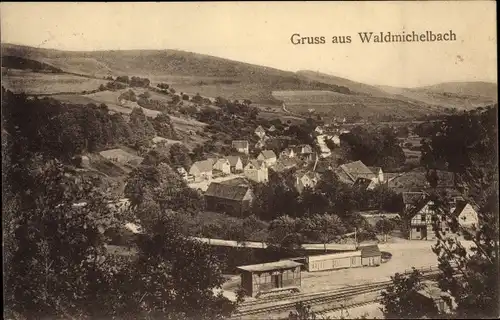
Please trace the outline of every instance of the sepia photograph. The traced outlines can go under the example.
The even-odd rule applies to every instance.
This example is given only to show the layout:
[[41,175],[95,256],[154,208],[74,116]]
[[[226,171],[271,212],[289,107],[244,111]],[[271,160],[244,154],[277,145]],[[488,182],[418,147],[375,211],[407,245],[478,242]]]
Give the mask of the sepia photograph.
[[499,236],[497,28],[496,1],[375,1],[201,2],[4,2],[0,3],[1,69],[3,274],[4,318],[11,320],[139,320],[266,320],[401,319],[496,319],[500,317]]

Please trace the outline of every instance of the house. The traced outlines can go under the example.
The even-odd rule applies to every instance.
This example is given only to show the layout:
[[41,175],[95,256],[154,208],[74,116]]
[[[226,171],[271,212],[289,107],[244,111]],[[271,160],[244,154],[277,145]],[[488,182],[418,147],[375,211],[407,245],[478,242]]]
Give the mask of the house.
[[361,254],[361,262],[363,266],[379,266],[381,263],[381,252],[379,249],[378,245],[369,245],[361,247],[360,246]]
[[142,162],[143,158],[139,156],[132,154],[121,149],[111,149],[109,150],[101,151],[99,154],[108,160],[121,164],[125,164],[133,166],[137,166]]
[[384,182],[384,174],[381,167],[368,167],[372,173],[374,173],[378,178],[378,182],[379,184]]
[[364,181],[367,179],[371,181],[368,185],[366,189],[373,189],[378,183],[378,177],[365,165],[360,161],[354,161],[356,162],[347,163],[340,166],[334,170],[339,180],[350,185],[354,185],[359,178],[363,178],[362,181]]
[[[421,192],[407,192],[403,194],[403,202],[405,207],[406,215],[410,219],[409,228],[409,240],[436,240],[436,234],[434,231],[434,224],[436,220],[440,220],[432,206],[433,206],[433,202],[428,199],[428,194]],[[444,233],[449,232],[449,228],[445,227]]]
[[458,200],[456,206],[452,211],[452,215],[456,217],[459,225],[465,228],[473,228],[479,226],[479,222],[477,210],[469,203],[463,200]]
[[244,168],[244,175],[249,179],[258,182],[267,182],[268,180],[268,169],[267,167],[263,161],[259,160],[251,159]]
[[291,168],[296,167],[300,164],[299,163],[296,158],[280,158],[276,163],[274,166],[272,166],[273,171],[277,172],[281,172],[285,170],[287,170]]
[[213,164],[211,160],[204,160],[202,161],[198,161],[192,164],[192,165],[189,171],[189,174],[193,176],[195,181],[209,180],[212,179],[213,171]]
[[277,157],[273,150],[264,150],[258,155],[257,160],[263,161],[268,167],[273,165],[276,164],[277,160]]
[[213,166],[216,162],[218,159],[217,157],[207,157],[206,161],[207,160],[210,161],[212,165]]
[[304,144],[302,145],[296,146],[294,149],[295,154],[299,157],[307,161],[312,161],[313,159],[313,154],[314,156],[313,150],[311,146],[306,144]]
[[259,125],[255,130],[254,133],[260,138],[258,139],[262,139],[266,134],[266,133],[263,127]]
[[[439,287],[436,282],[430,281],[422,281],[422,288],[416,292],[416,298],[411,300],[419,303],[423,310],[420,311],[424,312],[427,316],[427,318],[437,318],[439,314],[448,313],[448,314],[457,306],[455,301],[453,297],[449,293],[442,291]],[[450,307],[446,301],[451,301],[451,309]]]
[[230,172],[233,173],[238,173],[243,171],[243,163],[241,157],[237,156],[227,156],[226,159],[228,160],[230,167]]
[[219,158],[213,165],[213,169],[216,170],[223,172],[221,173],[229,174],[231,173],[231,169],[230,162],[225,158]]
[[273,125],[272,124],[270,128],[268,128],[268,132],[275,132],[276,130],[275,126]]
[[249,152],[249,144],[247,140],[236,140],[232,141],[232,147],[241,153],[248,154]]
[[324,131],[322,127],[321,126],[317,126],[314,131],[318,134],[321,134],[319,135],[323,134]]
[[72,163],[76,166],[80,168],[88,168],[90,165],[90,161],[89,157],[84,155],[79,155],[81,156],[76,156],[72,158]]
[[241,217],[250,211],[251,205],[254,198],[254,195],[250,187],[246,185],[235,185],[212,182],[209,186],[204,195],[206,209],[210,211],[225,213],[235,216]]
[[188,172],[182,167],[177,167],[176,170],[179,174],[184,180],[188,180]]
[[338,134],[334,134],[333,136],[328,136],[328,137],[336,146],[340,146],[341,143],[340,138]]
[[307,187],[312,188],[310,189],[314,188],[319,181],[320,180],[320,176],[318,173],[310,171],[304,172],[300,171],[296,173],[296,179],[295,186],[298,192],[300,193]]
[[250,297],[258,297],[263,294],[276,291],[287,290],[297,291],[300,290],[301,282],[301,268],[302,264],[291,260],[283,260],[279,261],[252,265],[240,266],[236,268],[240,271],[241,281],[241,286]]
[[255,149],[261,149],[265,147],[267,142],[269,139],[269,137],[265,136],[259,140],[255,145]]
[[295,153],[293,149],[294,148],[285,148],[285,149],[281,151],[280,155],[280,159],[282,157],[286,157],[291,158],[295,157]]

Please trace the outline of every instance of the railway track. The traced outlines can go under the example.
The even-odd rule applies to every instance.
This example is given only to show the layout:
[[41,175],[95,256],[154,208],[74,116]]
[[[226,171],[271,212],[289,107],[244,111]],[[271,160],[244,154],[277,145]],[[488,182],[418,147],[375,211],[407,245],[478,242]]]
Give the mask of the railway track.
[[[369,284],[356,285],[351,287],[327,291],[319,293],[312,293],[292,295],[283,295],[267,298],[260,300],[248,302],[241,304],[237,312],[233,315],[232,319],[238,319],[244,316],[250,316],[262,314],[277,314],[283,312],[294,310],[296,303],[299,302],[312,306],[319,306],[343,301],[349,298],[353,298],[360,295],[380,291],[386,288],[393,281],[387,280]],[[370,300],[352,304],[327,308],[319,311],[321,313],[331,312],[337,310],[348,307],[353,307],[358,305],[372,303],[377,300]],[[423,276],[428,279],[436,275],[437,269],[430,268]]]
[[[357,288],[365,288],[371,285],[380,285],[392,283],[389,279],[384,281],[375,282],[368,284],[352,285],[347,288],[343,288],[337,289],[314,293],[304,293],[294,294],[286,293],[267,297],[256,300],[244,302],[240,304],[240,308],[244,308],[272,303],[273,302],[277,302],[285,300],[291,300],[291,299],[300,301],[300,299],[304,299],[317,296],[328,293],[332,294],[349,289],[353,290]],[[437,266],[433,266],[431,267],[423,268],[419,269],[424,275],[431,276],[438,270]],[[404,273],[407,274],[411,273],[411,270],[405,270]]]

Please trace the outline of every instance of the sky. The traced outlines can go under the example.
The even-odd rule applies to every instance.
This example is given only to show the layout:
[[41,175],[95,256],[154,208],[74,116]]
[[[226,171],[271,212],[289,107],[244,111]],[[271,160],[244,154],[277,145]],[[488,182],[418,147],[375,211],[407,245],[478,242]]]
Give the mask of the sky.
[[[408,2],[254,2],[124,3],[14,3],[2,2],[0,6],[2,43],[11,43],[51,49],[74,50],[175,49],[211,55],[290,71],[309,70],[322,72],[369,84],[412,87],[451,81],[486,81],[497,82],[496,5],[494,1],[414,1]],[[360,43],[358,32],[399,32],[419,32],[432,31],[437,34],[452,31],[457,35],[457,42],[388,43]],[[289,38],[295,33],[305,36],[324,36],[327,44],[293,45]],[[351,36],[351,44],[330,43],[332,36]]]

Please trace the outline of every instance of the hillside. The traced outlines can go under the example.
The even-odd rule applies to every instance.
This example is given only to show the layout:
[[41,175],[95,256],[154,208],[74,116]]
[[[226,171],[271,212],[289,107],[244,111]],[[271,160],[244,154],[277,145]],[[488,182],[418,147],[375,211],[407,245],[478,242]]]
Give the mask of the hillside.
[[486,105],[492,104],[497,102],[498,87],[497,84],[486,82],[447,82],[434,85],[414,88],[401,88],[385,86],[378,87],[388,93],[430,105],[441,106],[448,108],[454,108],[462,110],[467,110]]
[[327,74],[324,73],[306,70],[302,70],[295,72],[300,76],[312,80],[335,85],[348,87],[352,91],[361,94],[373,96],[384,97],[392,97],[392,95],[374,86],[369,85],[357,82],[347,79]]
[[132,75],[149,77],[153,83],[164,81],[170,82],[184,92],[193,93],[198,92],[205,96],[215,96],[219,95],[232,99],[240,99],[247,98],[257,102],[279,103],[272,98],[271,89],[278,90],[338,90],[337,86],[302,78],[294,73],[267,67],[254,65],[195,53],[173,50],[135,50],[113,51],[73,52],[28,47],[9,44],[2,44],[2,56],[13,56],[38,61],[56,67],[66,72],[102,78],[108,75]]
[[[34,94],[62,94],[84,92],[89,93],[105,82],[103,77],[123,75],[147,77],[153,86],[161,82],[169,83],[178,92],[183,92],[192,95],[198,93],[205,97],[215,97],[219,96],[232,100],[249,99],[263,111],[271,111],[278,116],[291,115],[305,116],[311,108],[326,117],[338,116],[343,117],[376,119],[380,117],[399,118],[410,118],[443,112],[445,107],[468,109],[489,104],[496,101],[496,85],[485,83],[465,84],[450,83],[423,88],[411,89],[373,86],[322,73],[304,70],[296,73],[200,54],[176,50],[139,50],[78,52],[36,48],[9,44],[2,44],[2,57],[8,56],[9,70],[2,69],[5,86],[16,92],[23,91]],[[59,73],[40,73],[25,67],[26,64]],[[281,109],[282,102],[286,103],[288,109],[292,114]]]

